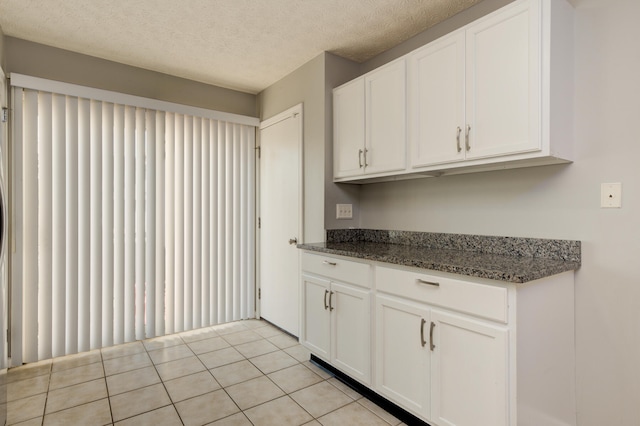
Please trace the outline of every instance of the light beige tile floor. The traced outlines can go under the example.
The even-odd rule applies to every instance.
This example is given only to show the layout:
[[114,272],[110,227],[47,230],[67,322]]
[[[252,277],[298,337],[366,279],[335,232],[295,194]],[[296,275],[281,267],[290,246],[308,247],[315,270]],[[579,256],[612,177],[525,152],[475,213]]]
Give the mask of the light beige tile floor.
[[399,420],[335,378],[332,374],[309,362],[309,352],[293,338],[265,321],[246,320],[53,359],[10,369],[7,375],[7,425],[153,425],[255,425],[259,426],[314,425],[400,425]]

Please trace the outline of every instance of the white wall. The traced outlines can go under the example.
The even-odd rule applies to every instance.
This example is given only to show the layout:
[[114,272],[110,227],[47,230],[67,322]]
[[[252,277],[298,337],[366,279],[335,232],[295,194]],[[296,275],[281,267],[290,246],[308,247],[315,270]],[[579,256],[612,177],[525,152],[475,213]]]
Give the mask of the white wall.
[[[640,25],[640,0],[572,0],[576,10],[575,45],[575,160],[574,164],[484,173],[362,186],[360,194],[361,227],[368,228],[570,239],[583,241],[582,268],[576,273],[577,408],[579,425],[640,425],[640,270],[635,263],[640,261],[640,130],[636,129],[640,120]],[[623,182],[623,206],[620,210],[599,208],[600,186],[601,182]]]

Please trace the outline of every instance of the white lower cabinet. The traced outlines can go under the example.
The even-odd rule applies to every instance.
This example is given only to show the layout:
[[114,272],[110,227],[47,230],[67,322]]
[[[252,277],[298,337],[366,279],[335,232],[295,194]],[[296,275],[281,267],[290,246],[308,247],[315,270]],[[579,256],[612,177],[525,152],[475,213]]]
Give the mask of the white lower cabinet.
[[321,278],[306,274],[302,274],[302,299],[303,325],[300,338],[302,344],[308,348],[314,354],[326,360],[330,360],[330,336],[331,332],[330,313],[327,308],[327,298],[330,287],[330,281]]
[[378,294],[376,298],[376,391],[419,417],[430,419],[437,425],[492,425],[499,426],[507,424],[507,331],[502,327],[495,327],[478,320],[466,318],[435,309],[429,306],[393,296]]
[[430,312],[426,306],[391,296],[379,294],[376,297],[376,347],[375,351],[376,363],[376,391],[383,396],[418,416],[430,418],[430,361],[431,355],[428,344],[424,339],[430,323]]
[[[309,271],[302,271],[302,327],[300,340],[312,353],[328,362],[341,371],[366,385],[371,384],[371,358],[370,354],[371,344],[371,289],[339,281],[337,277],[358,281],[364,278],[368,282],[369,265],[343,260],[328,260],[322,257],[304,253],[303,264],[307,263]],[[323,276],[317,275],[318,271],[327,275]],[[327,268],[322,271],[317,268]],[[355,275],[359,270],[361,275]]]
[[[569,426],[576,424],[575,397],[574,283],[572,270],[522,285],[378,263],[351,262],[343,258],[304,253],[302,260],[303,311],[301,341],[312,353],[372,389],[380,395],[433,426],[507,426],[548,424]],[[370,311],[371,299],[375,308]]]
[[430,381],[432,393],[431,406],[431,417],[437,425],[483,425],[502,426],[508,424],[507,338],[508,332],[504,327],[493,326],[479,320],[471,319],[434,309],[431,312],[432,348]]
[[333,296],[331,306],[331,323],[332,327],[331,340],[331,359],[334,366],[363,383],[370,384],[371,379],[370,356],[370,336],[371,332],[370,321],[370,291],[338,282],[331,282],[331,289]]

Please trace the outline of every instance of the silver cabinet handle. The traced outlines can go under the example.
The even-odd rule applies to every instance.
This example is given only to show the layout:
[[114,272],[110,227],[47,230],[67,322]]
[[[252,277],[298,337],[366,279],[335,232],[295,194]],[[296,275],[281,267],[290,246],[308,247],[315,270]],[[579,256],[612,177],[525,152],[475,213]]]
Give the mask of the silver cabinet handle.
[[458,154],[462,149],[460,143],[460,137],[462,130],[458,125],[457,129],[456,138],[457,146],[457,150]]
[[332,305],[332,296],[334,293],[332,290],[329,294],[329,310],[332,311],[334,310],[334,307]]
[[331,266],[336,266],[337,264],[336,262],[332,262],[325,260],[324,259],[323,264]]
[[426,344],[426,342],[424,338],[424,326],[426,322],[427,321],[423,318],[421,318],[420,336],[421,340],[421,345],[423,348]]
[[441,285],[437,282],[434,282],[420,279],[416,279],[416,283],[428,285],[438,287]]
[[436,325],[433,321],[432,321],[430,325],[430,349],[432,352],[435,348],[436,347],[434,343],[433,336],[433,332]]
[[358,154],[359,158],[359,168],[362,168],[363,167],[362,160],[363,151],[364,150],[360,149]]
[[364,166],[366,167],[370,166],[369,165],[367,161],[367,157],[368,149],[365,148],[364,151]]
[[330,292],[327,290],[325,290],[324,297],[324,309],[326,310],[328,309],[327,300],[327,294]]
[[297,238],[293,237],[295,238],[289,239],[289,241],[288,241],[290,245],[297,244],[298,242]]
[[465,138],[465,143],[466,151],[468,151],[471,149],[469,140],[470,138],[471,125],[467,125],[466,129]]

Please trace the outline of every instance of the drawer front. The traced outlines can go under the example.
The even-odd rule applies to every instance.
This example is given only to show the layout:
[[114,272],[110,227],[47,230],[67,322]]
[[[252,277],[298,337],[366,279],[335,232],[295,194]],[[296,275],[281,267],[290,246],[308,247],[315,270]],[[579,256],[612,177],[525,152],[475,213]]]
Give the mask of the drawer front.
[[422,302],[443,307],[505,323],[507,323],[507,289],[503,287],[493,286],[448,278],[411,271],[376,266],[375,279],[377,290]]
[[302,271],[308,272],[324,276],[334,280],[354,284],[365,287],[371,288],[371,265],[364,263],[351,261],[336,257],[312,254],[303,251],[302,258]]

